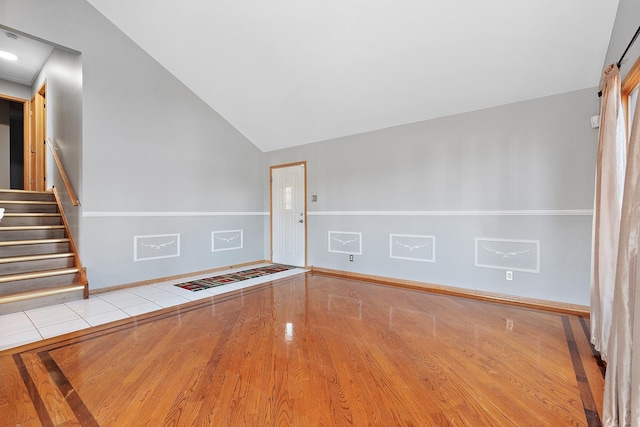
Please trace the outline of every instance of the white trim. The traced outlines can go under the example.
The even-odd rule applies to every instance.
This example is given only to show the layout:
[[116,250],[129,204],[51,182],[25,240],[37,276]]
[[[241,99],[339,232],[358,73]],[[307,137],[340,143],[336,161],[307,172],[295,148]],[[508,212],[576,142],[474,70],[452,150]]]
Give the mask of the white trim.
[[140,212],[128,211],[112,212],[90,211],[83,212],[83,217],[183,217],[206,216],[269,216],[269,212]]
[[[356,255],[362,255],[362,233],[360,232],[332,231],[328,231],[328,252],[337,253],[342,253]],[[358,236],[353,240],[355,241],[357,240],[359,248],[357,252],[347,251],[333,250],[331,245],[332,239],[339,241],[344,245],[351,242],[342,242],[338,239],[333,236],[334,234],[347,235],[353,235]]]
[[[212,241],[212,252],[226,251],[231,250],[243,249],[243,228],[238,230],[228,230],[212,231],[211,235]],[[229,240],[234,239],[239,237],[239,246],[228,247],[219,249],[216,249],[215,244],[215,239],[218,238],[224,240],[223,238],[219,238],[216,234],[221,234],[224,233],[238,233],[237,235]]]
[[[435,263],[436,240],[435,236],[431,235],[420,235],[398,234],[389,234],[389,258],[407,260],[413,261],[428,262]],[[398,237],[419,238],[423,239],[427,239],[432,246],[431,258],[427,258],[407,257],[397,256],[393,255],[393,247],[394,239]],[[402,245],[402,242],[396,242],[397,244]]]
[[[138,235],[134,236],[133,242],[134,256],[134,262],[152,260],[165,258],[180,257],[180,234],[178,233],[176,234],[147,235]],[[163,255],[154,257],[146,257],[142,258],[138,257],[138,244],[139,240],[143,239],[152,238],[157,238],[160,237],[174,237],[174,241],[170,242],[166,242],[162,245],[169,245],[176,242],[176,252],[172,254]]]
[[[456,211],[308,211],[307,216],[589,216],[593,215],[593,209],[571,209],[567,210],[489,210],[467,211],[462,210]],[[270,212],[177,212],[117,211],[113,212],[105,211],[84,211],[82,217],[187,217],[210,216],[270,216]]]
[[[503,270],[518,271],[536,273],[540,273],[540,240],[525,240],[513,239],[491,238],[487,238],[475,237],[474,253],[475,261],[474,265],[478,267]],[[501,266],[497,265],[481,264],[478,261],[478,244],[480,241],[491,242],[500,242],[517,243],[534,244],[536,248],[535,250],[536,256],[536,265],[535,269],[531,269],[514,267]]]
[[589,216],[593,215],[593,209],[575,209],[573,210],[492,210],[470,211],[309,211],[306,215],[313,216]]

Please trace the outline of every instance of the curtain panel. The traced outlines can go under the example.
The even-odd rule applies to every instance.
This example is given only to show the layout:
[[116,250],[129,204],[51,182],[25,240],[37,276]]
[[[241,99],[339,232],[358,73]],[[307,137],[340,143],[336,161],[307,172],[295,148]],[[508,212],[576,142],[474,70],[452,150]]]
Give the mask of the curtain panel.
[[608,359],[608,345],[610,334],[616,271],[625,170],[626,139],[624,117],[621,99],[621,81],[618,66],[612,65],[605,70],[602,84],[601,119],[597,153],[595,195],[593,225],[591,290],[590,304],[591,308],[591,340],[594,346],[601,354],[603,361]]
[[636,113],[632,124],[628,148],[629,156],[626,170],[620,232],[619,250],[612,310],[612,328],[608,348],[608,356],[603,411],[603,422],[605,426],[640,426],[640,310],[635,300],[640,291],[640,259],[637,254],[640,243],[640,113],[640,96],[636,103]]

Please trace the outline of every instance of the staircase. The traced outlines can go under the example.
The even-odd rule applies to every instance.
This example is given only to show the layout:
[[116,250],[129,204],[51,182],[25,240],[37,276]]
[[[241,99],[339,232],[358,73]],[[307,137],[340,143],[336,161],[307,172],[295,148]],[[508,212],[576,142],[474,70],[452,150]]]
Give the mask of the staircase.
[[46,191],[42,192],[15,190],[0,190],[0,207],[5,209],[4,215],[0,220],[0,315],[84,298],[88,298],[88,283],[85,270],[81,264],[63,212],[59,204],[55,191]]

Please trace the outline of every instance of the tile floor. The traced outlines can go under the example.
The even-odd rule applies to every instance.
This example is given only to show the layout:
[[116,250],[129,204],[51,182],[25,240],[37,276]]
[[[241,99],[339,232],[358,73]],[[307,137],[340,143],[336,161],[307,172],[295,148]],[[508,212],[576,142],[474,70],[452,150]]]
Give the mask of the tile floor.
[[206,275],[159,283],[92,295],[89,299],[76,301],[4,315],[0,316],[0,351],[71,332],[180,304],[217,295],[304,272],[302,268],[293,269],[261,277],[194,292],[173,285],[191,280],[234,272],[269,264],[261,264],[238,269],[228,270]]

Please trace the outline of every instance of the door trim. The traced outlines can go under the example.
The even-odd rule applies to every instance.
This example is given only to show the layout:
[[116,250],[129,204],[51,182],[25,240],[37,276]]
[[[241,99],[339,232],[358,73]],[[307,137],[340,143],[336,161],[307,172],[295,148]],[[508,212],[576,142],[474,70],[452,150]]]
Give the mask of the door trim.
[[48,185],[46,173],[46,149],[45,144],[46,136],[46,122],[47,118],[46,107],[46,80],[34,95],[30,102],[30,112],[29,116],[30,126],[29,147],[25,151],[25,156],[29,154],[28,163],[28,168],[25,168],[25,188],[30,190],[43,191],[47,189]]
[[304,166],[303,181],[304,191],[305,195],[304,200],[304,211],[303,213],[305,242],[304,247],[304,263],[305,269],[308,265],[308,233],[307,210],[307,160],[283,164],[270,166],[269,174],[270,204],[269,216],[270,236],[269,260],[273,263],[273,170],[277,169],[302,165]]

